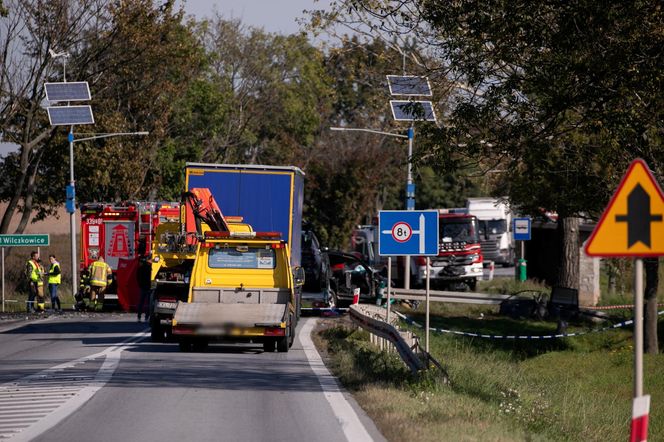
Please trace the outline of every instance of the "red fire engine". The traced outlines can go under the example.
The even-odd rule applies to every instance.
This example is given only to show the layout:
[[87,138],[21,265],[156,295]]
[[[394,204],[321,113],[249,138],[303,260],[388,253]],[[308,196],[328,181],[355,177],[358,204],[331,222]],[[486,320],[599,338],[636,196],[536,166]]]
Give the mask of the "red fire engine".
[[152,242],[156,226],[162,222],[179,220],[180,212],[178,203],[137,202],[119,203],[90,203],[81,205],[81,270],[87,267],[101,256],[110,266],[114,273],[113,284],[108,288],[105,299],[117,299],[117,291],[115,285],[115,276],[120,258],[132,259],[138,256],[149,256]]

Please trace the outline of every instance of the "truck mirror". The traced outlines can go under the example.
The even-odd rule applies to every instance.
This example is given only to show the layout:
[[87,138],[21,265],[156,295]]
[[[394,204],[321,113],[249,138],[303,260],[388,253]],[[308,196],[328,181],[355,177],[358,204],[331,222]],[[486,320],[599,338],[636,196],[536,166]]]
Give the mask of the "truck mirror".
[[301,267],[296,267],[294,270],[293,274],[294,282],[297,287],[300,287],[304,285],[305,281],[305,272],[303,268]]

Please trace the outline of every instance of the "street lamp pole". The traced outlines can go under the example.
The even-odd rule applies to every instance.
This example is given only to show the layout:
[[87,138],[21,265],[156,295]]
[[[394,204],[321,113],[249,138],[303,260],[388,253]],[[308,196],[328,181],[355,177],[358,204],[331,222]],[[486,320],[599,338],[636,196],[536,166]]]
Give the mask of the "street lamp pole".
[[137,132],[111,133],[98,134],[83,138],[78,139],[74,139],[73,128],[72,124],[68,137],[70,152],[70,183],[67,189],[66,198],[67,196],[67,209],[70,214],[71,255],[72,265],[71,269],[72,279],[72,295],[75,295],[77,286],[77,274],[76,239],[76,224],[75,222],[76,208],[74,166],[74,142],[79,142],[119,136],[145,136],[150,133],[145,131]]
[[[408,130],[408,134],[406,135],[363,128],[330,127],[331,130],[338,131],[353,131],[364,132],[408,139],[408,153],[406,199],[406,210],[415,210],[415,191],[412,174],[412,163],[414,132],[414,128],[412,124]],[[410,256],[405,256],[404,271],[404,289],[410,289],[410,268],[411,264],[410,260]]]
[[72,296],[76,296],[77,282],[78,281],[77,274],[76,238],[76,229],[75,190],[74,161],[74,143],[73,126],[72,124],[68,135],[70,162],[70,182],[66,192],[67,209],[70,215],[70,231],[71,253],[71,264],[72,286]]
[[[415,208],[415,191],[412,176],[412,161],[414,137],[414,126],[411,125],[408,130],[408,170],[406,192],[406,210],[413,211]],[[410,289],[411,265],[411,257],[407,255],[405,256],[404,275],[404,289]]]

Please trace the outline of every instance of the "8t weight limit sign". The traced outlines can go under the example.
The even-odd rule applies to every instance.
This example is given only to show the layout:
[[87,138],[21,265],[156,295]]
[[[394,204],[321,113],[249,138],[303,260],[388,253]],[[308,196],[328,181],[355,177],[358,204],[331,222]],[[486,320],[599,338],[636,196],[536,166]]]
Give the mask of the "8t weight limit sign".
[[400,243],[408,242],[412,236],[413,232],[411,227],[408,223],[404,222],[398,222],[392,227],[391,234],[394,240]]

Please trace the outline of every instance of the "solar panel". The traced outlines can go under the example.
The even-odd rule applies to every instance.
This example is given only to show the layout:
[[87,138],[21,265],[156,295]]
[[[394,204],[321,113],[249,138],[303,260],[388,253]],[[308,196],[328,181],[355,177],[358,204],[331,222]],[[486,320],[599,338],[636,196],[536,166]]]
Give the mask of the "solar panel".
[[431,101],[413,101],[391,100],[390,103],[394,119],[397,121],[436,121],[434,109]]
[[47,107],[47,111],[49,116],[50,124],[54,126],[61,125],[71,125],[94,124],[94,120],[91,108],[89,105],[82,105],[80,106],[69,106]]
[[45,83],[46,99],[51,102],[66,101],[86,101],[91,99],[91,97],[88,82],[59,82],[55,83]]
[[391,95],[422,96],[432,96],[432,91],[427,77],[419,76],[409,76],[387,75],[388,84]]

